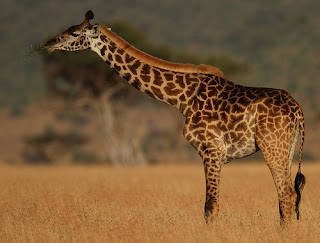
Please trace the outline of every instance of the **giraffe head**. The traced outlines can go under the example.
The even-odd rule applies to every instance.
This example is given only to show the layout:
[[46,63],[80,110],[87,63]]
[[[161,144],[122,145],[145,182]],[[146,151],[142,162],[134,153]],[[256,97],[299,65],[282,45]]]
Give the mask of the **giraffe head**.
[[88,22],[95,17],[93,13],[90,9],[85,15],[84,21],[79,25],[74,25],[70,27],[64,32],[45,43],[45,46],[48,52],[52,52],[56,50],[75,51],[79,50],[90,49],[92,43],[92,39],[96,39],[100,33],[100,25],[92,25]]

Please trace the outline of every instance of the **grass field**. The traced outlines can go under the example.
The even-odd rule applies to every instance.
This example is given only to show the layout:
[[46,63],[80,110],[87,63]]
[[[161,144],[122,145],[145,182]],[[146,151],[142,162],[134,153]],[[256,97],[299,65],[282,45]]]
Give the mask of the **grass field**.
[[[141,168],[113,168],[100,166],[92,167],[52,167],[0,166],[0,241],[5,242],[176,242],[248,242],[320,242],[320,163],[303,163],[302,169],[307,178],[307,183],[302,195],[301,212],[302,219],[299,223],[295,221],[286,229],[279,228],[279,218],[277,197],[270,172],[263,162],[242,164],[237,163],[225,165],[222,169],[221,202],[219,221],[215,226],[206,226],[203,216],[205,190],[204,175],[201,165],[165,166],[167,165]],[[294,178],[296,171],[296,164],[292,172]]]

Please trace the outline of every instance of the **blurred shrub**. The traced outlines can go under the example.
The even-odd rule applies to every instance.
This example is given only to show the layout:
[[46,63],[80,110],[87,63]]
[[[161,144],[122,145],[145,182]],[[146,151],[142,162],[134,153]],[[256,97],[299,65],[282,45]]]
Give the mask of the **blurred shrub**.
[[24,150],[22,154],[22,159],[23,157],[24,162],[28,163],[37,164],[47,164],[52,162],[45,150],[41,147],[29,147],[29,148]]
[[71,153],[71,158],[74,163],[91,164],[95,164],[101,162],[101,160],[98,155],[93,152],[87,151],[80,148],[75,148]]
[[[316,160],[316,158],[313,153],[306,151],[304,151],[302,157],[302,161],[304,161],[315,162]],[[294,157],[295,162],[296,161],[299,161],[299,156],[297,153]]]
[[60,110],[55,113],[55,119],[58,121],[71,121],[73,124],[81,126],[84,125],[88,124],[90,121],[91,120],[87,117],[76,111],[70,110]]
[[63,146],[70,146],[81,145],[87,142],[88,140],[87,136],[82,135],[75,131],[61,132],[56,131],[53,127],[48,127],[40,134],[30,135],[25,137],[25,143],[29,145],[36,146],[46,146],[50,144],[51,143],[57,143]]
[[22,105],[14,105],[10,107],[9,111],[9,115],[13,118],[18,117],[24,115],[24,108],[26,108]]
[[52,161],[67,153],[70,153],[75,147],[83,145],[89,141],[88,137],[75,131],[59,132],[51,127],[47,127],[43,132],[39,134],[29,135],[24,137],[25,148],[22,154],[23,159],[27,162],[32,163],[47,163]]

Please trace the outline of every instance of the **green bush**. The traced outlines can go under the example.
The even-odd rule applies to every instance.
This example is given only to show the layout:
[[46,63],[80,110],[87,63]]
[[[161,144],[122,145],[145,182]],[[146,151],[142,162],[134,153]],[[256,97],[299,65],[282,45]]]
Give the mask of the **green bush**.
[[75,131],[59,132],[51,127],[46,127],[42,133],[31,135],[24,137],[25,148],[22,154],[23,161],[30,163],[45,163],[52,162],[60,156],[71,152],[75,148],[83,145],[89,141],[88,137]]
[[71,158],[74,163],[75,163],[94,164],[99,163],[101,160],[98,155],[93,152],[87,151],[80,148],[75,148],[71,153]]

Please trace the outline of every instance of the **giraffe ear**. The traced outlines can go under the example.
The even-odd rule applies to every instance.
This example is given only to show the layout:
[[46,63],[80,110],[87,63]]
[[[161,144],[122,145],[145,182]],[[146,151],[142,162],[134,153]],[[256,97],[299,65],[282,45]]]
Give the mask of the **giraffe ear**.
[[92,38],[97,38],[99,36],[100,32],[100,26],[98,25],[93,25],[92,28],[91,28],[87,30],[87,36],[90,36]]

